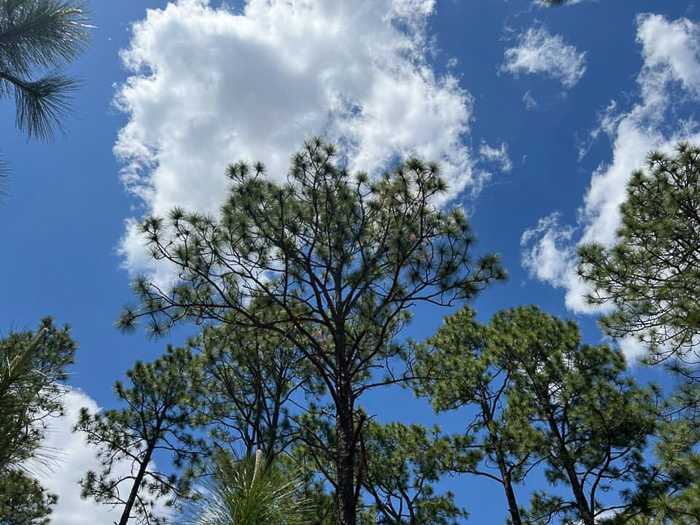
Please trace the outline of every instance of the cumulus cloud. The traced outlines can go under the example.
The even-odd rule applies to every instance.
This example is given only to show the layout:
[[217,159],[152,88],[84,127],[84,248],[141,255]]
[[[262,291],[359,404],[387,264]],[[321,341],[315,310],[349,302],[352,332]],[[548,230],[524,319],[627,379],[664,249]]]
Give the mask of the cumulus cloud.
[[564,285],[564,278],[572,256],[570,244],[575,228],[569,226],[561,227],[560,222],[560,212],[553,212],[552,214],[539,220],[537,226],[527,230],[522,234],[520,244],[523,249],[521,255],[521,264],[529,272],[530,276],[546,282],[556,287]]
[[516,46],[506,49],[504,53],[505,60],[499,70],[517,76],[523,74],[540,74],[559,81],[565,89],[571,88],[579,82],[586,70],[586,53],[578,51],[575,46],[567,44],[560,35],[551,35],[545,26],[532,27],[520,35]]
[[[633,171],[644,166],[649,150],[671,151],[680,140],[700,141],[700,125],[691,119],[681,119],[677,116],[686,103],[696,104],[700,99],[700,25],[684,18],[671,21],[660,15],[645,14],[637,18],[637,37],[644,63],[637,79],[641,99],[626,112],[620,110],[619,105],[613,101],[599,116],[599,126],[592,134],[593,139],[603,134],[611,138],[613,154],[611,161],[602,163],[593,173],[579,213],[576,226],[561,224],[557,214],[542,219],[537,226],[525,232],[522,238],[522,262],[535,278],[566,290],[566,307],[577,312],[590,311],[583,298],[586,288],[574,273],[576,245],[597,242],[609,247],[613,243],[621,221],[619,209],[626,196],[626,185]],[[621,345],[630,358],[640,354],[641,347],[630,340]]]
[[[297,2],[249,0],[241,12],[212,7],[208,0],[181,0],[169,3],[165,8],[148,10],[145,19],[135,24],[130,45],[121,56],[130,75],[117,91],[116,104],[129,117],[113,150],[124,167],[122,176],[127,189],[141,200],[144,213],[162,214],[176,205],[207,212],[216,212],[226,189],[225,167],[236,160],[265,161],[270,177],[285,178],[290,156],[311,136],[319,133],[339,143],[351,169],[374,172],[399,158],[414,154],[441,162],[453,196],[475,181],[470,152],[464,141],[472,114],[472,98],[450,74],[438,77],[428,63],[431,47],[426,25],[434,9],[434,0],[306,0]],[[145,259],[135,232],[135,218],[128,220],[121,248],[129,269],[143,270]]]

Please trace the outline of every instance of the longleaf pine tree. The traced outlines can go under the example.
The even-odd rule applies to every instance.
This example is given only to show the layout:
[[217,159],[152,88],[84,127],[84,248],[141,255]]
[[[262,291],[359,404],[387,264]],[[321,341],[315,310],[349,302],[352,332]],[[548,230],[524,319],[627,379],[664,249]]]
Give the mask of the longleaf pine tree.
[[[287,184],[278,184],[266,176],[264,165],[235,164],[229,167],[230,191],[218,218],[174,208],[167,218],[149,217],[140,228],[155,259],[167,261],[178,269],[179,280],[170,290],[162,290],[143,277],[133,284],[141,303],[122,312],[120,326],[130,329],[141,317],[151,319],[151,333],[160,334],[178,322],[211,320],[280,334],[301,350],[325,384],[333,406],[336,433],[335,484],[340,525],[356,524],[357,479],[356,454],[360,433],[357,401],[366,390],[395,380],[376,377],[386,363],[401,352],[393,339],[409,321],[412,308],[421,302],[444,306],[472,298],[489,283],[506,277],[496,255],[487,255],[475,260],[472,255],[475,238],[461,209],[440,210],[435,200],[447,189],[437,166],[412,158],[373,181],[363,172],[354,177],[338,164],[336,148],[320,139],[312,139],[293,158]],[[271,306],[262,316],[259,306]]]
[[699,419],[700,393],[697,383],[683,382],[677,390],[665,400],[662,413],[655,436],[654,453],[656,460],[650,473],[643,481],[634,497],[636,505],[634,521],[629,522],[635,525],[649,525],[667,523],[674,525],[683,525],[700,522],[700,423]]
[[[656,422],[654,388],[640,388],[626,373],[626,363],[622,353],[605,345],[590,346],[582,344],[579,328],[574,322],[561,320],[534,307],[522,307],[497,313],[490,322],[493,332],[490,343],[499,347],[517,364],[508,391],[508,410],[523,417],[539,435],[534,450],[545,466],[544,471],[549,483],[565,485],[569,490],[568,496],[538,492],[533,495],[529,519],[550,521],[556,517],[569,524],[594,525],[611,513],[623,513],[634,505],[627,497],[648,474],[643,455],[649,436],[653,435]],[[617,501],[604,499],[600,495],[611,492],[617,493]]]
[[58,328],[50,317],[40,323],[37,332],[17,331],[0,340],[0,523],[44,523],[51,511],[51,507],[56,501],[56,497],[46,492],[37,478],[40,471],[54,467],[55,456],[42,445],[46,435],[48,421],[64,414],[63,399],[65,388],[61,383],[67,379],[67,369],[73,363],[77,344],[71,339],[69,326]]
[[637,337],[648,349],[650,362],[667,362],[689,378],[700,379],[698,368],[700,337],[700,214],[700,148],[686,144],[679,144],[675,157],[656,152],[649,155],[648,169],[635,172],[627,185],[627,198],[621,207],[621,226],[617,233],[613,246],[608,247],[595,243],[580,247],[578,273],[593,288],[587,299],[594,305],[612,305],[615,309],[601,318],[602,327],[613,337]]
[[[446,318],[445,323],[417,354],[417,394],[430,396],[434,409],[441,411],[466,407],[472,409],[464,433],[453,438],[452,452],[446,455],[446,470],[493,479],[500,483],[505,493],[510,524],[562,522],[560,523],[595,525],[611,514],[627,518],[637,516],[651,490],[643,486],[655,475],[644,459],[648,440],[656,428],[656,389],[638,387],[626,373],[625,359],[621,352],[604,345],[582,345],[579,328],[573,321],[563,321],[532,306],[497,312],[488,324],[476,323],[473,310],[465,308]],[[543,473],[550,484],[566,487],[553,493],[541,491],[533,493],[530,510],[519,506],[514,485],[522,483],[534,468]]]
[[[205,443],[192,435],[189,398],[196,389],[198,382],[192,354],[186,349],[169,347],[164,355],[152,363],[139,362],[127,373],[131,386],[116,382],[115,391],[125,407],[92,414],[84,408],[75,429],[84,435],[86,442],[98,446],[97,455],[102,467],[100,471],[88,471],[80,481],[83,498],[91,497],[100,503],[122,508],[118,525],[126,525],[133,517],[140,523],[164,523],[164,517],[154,514],[154,499],[167,500],[171,504],[188,493],[191,480],[206,451]],[[156,463],[159,459],[171,463],[178,473],[168,473],[168,467],[157,468]],[[130,466],[127,472],[118,467],[123,464]]]
[[444,324],[425,344],[417,347],[415,373],[418,380],[415,385],[416,393],[421,396],[428,396],[435,411],[440,412],[455,410],[465,407],[472,409],[462,434],[452,436],[451,453],[446,454],[444,469],[454,473],[474,475],[500,483],[504,492],[512,525],[523,525],[522,513],[517,499],[515,485],[523,482],[529,471],[539,463],[535,456],[535,447],[539,436],[519,410],[508,410],[507,395],[518,366],[516,361],[512,359],[508,348],[491,344],[495,334],[490,325],[478,323],[475,319],[476,312],[465,306],[459,311],[445,318]]

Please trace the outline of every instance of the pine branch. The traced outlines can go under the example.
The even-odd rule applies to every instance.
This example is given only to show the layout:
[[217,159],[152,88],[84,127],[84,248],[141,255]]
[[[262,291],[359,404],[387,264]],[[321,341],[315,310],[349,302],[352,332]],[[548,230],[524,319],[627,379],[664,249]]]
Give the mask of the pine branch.
[[29,76],[32,70],[57,68],[68,62],[73,61],[84,49],[90,38],[87,14],[82,1],[49,0],[7,0],[0,16],[0,69],[22,76]]
[[8,73],[0,71],[0,79],[11,84],[14,90],[16,105],[16,124],[18,128],[26,132],[30,137],[51,142],[56,130],[62,131],[61,117],[70,110],[69,103],[69,93],[79,86],[77,81],[67,77],[56,75],[51,75],[35,81],[27,81]]

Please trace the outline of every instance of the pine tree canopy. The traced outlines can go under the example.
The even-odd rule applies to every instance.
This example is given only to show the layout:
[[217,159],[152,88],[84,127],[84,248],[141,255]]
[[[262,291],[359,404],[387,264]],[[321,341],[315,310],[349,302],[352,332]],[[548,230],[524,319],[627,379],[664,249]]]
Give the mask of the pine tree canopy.
[[578,273],[593,288],[587,299],[594,305],[612,305],[615,309],[601,318],[601,326],[613,337],[635,337],[649,348],[648,361],[665,362],[689,377],[698,377],[698,346],[700,342],[700,192],[700,148],[680,143],[675,157],[656,152],[649,155],[648,169],[635,172],[627,186],[627,199],[621,207],[621,226],[617,233],[614,245],[609,247],[598,244],[584,245],[579,251]]
[[387,363],[404,352],[394,339],[410,319],[412,308],[419,303],[447,306],[475,297],[486,285],[506,278],[497,255],[472,256],[475,239],[462,209],[440,209],[434,201],[447,189],[437,166],[412,158],[372,181],[365,172],[353,176],[339,164],[335,147],[319,138],[308,141],[293,158],[286,185],[277,183],[267,176],[263,164],[236,163],[227,169],[232,186],[218,218],[173,208],[168,217],[149,217],[140,228],[154,259],[167,261],[177,269],[179,281],[168,290],[162,290],[143,276],[132,285],[141,303],[124,311],[118,324],[125,329],[133,328],[142,317],[150,320],[150,334],[161,335],[176,323],[214,321],[238,327],[269,331],[285,338],[312,364],[328,391],[337,420],[337,489],[342,524],[355,523],[356,489],[355,457],[361,425],[356,426],[359,396],[370,388],[403,381],[399,374],[384,378],[379,375]]

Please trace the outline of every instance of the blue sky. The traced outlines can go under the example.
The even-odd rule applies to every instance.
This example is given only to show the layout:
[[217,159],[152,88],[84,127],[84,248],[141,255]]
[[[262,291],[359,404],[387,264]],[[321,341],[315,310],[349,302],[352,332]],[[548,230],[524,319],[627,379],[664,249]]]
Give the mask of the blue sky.
[[[13,128],[14,108],[10,99],[0,103],[0,115],[4,120],[1,148],[13,168],[7,195],[0,206],[3,287],[0,299],[0,329],[31,328],[46,314],[72,325],[80,348],[70,383],[76,389],[70,405],[114,406],[111,385],[138,359],[156,358],[166,341],[151,342],[141,333],[124,337],[112,326],[123,304],[130,301],[129,273],[139,271],[165,272],[147,265],[128,221],[179,204],[213,212],[223,197],[225,164],[241,159],[266,161],[272,176],[283,177],[288,158],[304,139],[319,133],[352,145],[346,153],[352,167],[374,170],[413,152],[441,162],[453,188],[448,205],[462,205],[468,210],[482,250],[500,252],[511,275],[508,284],[486,291],[474,304],[483,319],[500,309],[534,302],[553,314],[577,317],[589,343],[603,338],[581,300],[582,290],[571,271],[572,254],[580,241],[611,242],[626,179],[652,148],[668,149],[679,139],[698,140],[697,110],[700,97],[700,26],[695,2],[584,0],[550,11],[529,0],[424,0],[252,2],[222,8],[219,2],[179,1],[93,0],[94,40],[88,51],[70,69],[84,83],[75,98],[75,115],[66,120],[66,136],[49,145],[29,141]],[[74,498],[71,477],[91,464],[78,439],[66,433],[71,423],[59,422],[52,440],[68,449],[66,465],[48,484],[62,495],[56,523],[86,523],[88,505]],[[368,406],[380,419],[431,420],[429,409],[405,394],[386,391],[368,398]],[[477,523],[501,523],[502,498],[495,487],[484,488],[471,482],[458,498]],[[436,331],[444,311],[420,310],[407,334],[420,339]],[[186,329],[170,334],[167,342],[182,343]],[[633,341],[622,346],[631,358],[640,352]],[[450,430],[458,430],[459,415],[448,418]],[[632,372],[645,378],[656,376],[634,367]],[[460,482],[449,482],[451,489],[460,491]]]

